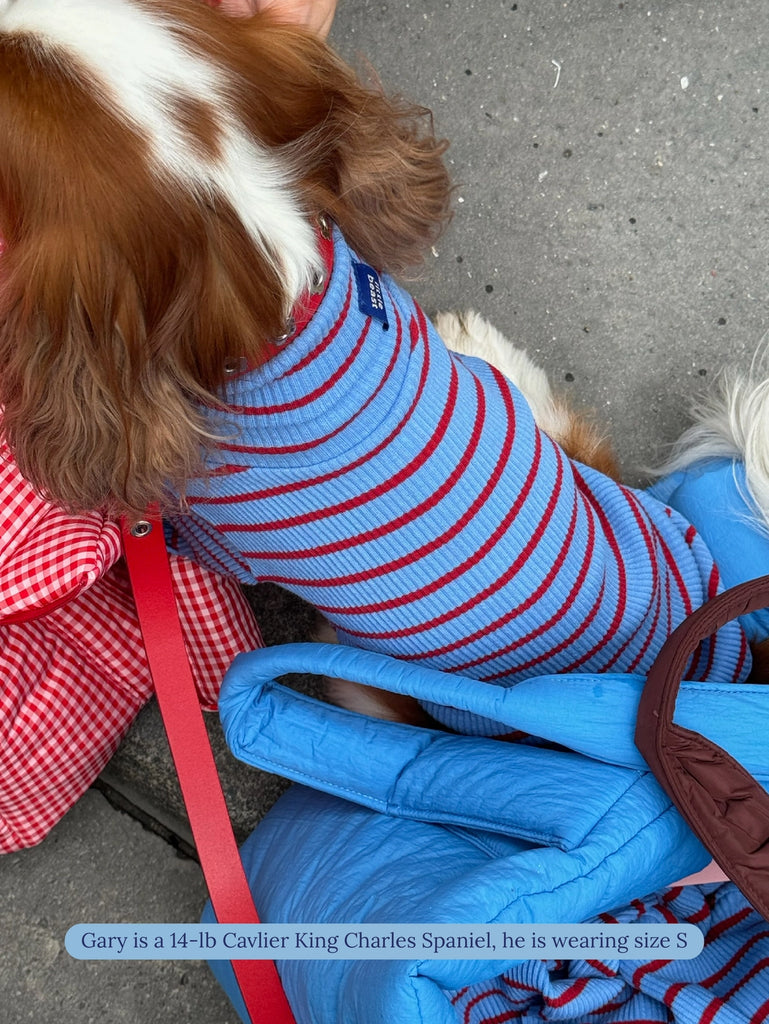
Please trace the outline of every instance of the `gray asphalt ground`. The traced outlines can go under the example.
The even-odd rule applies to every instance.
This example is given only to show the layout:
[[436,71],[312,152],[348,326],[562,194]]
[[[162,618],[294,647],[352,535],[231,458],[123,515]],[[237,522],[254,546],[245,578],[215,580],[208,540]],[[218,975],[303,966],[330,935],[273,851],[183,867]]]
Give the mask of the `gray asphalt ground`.
[[[413,289],[427,311],[468,307],[480,310],[533,355],[578,405],[593,409],[615,441],[627,481],[638,485],[686,423],[687,409],[728,363],[748,367],[769,326],[769,289],[766,197],[769,183],[769,87],[766,50],[769,8],[762,0],[705,4],[670,0],[397,0],[341,0],[332,41],[351,60],[366,56],[388,86],[432,108],[438,132],[451,140],[449,158],[457,185],[456,217]],[[114,963],[74,961],[63,948],[66,929],[81,921],[196,921],[205,897],[198,866],[177,851],[187,836],[156,710],[149,707],[105,774],[105,787],[90,792],[38,848],[0,858],[0,1024],[118,1024],[235,1024],[235,1016],[203,964],[194,961]],[[245,834],[280,790],[280,783],[236,764],[221,750],[227,792],[238,831]],[[272,640],[300,638],[305,627],[301,610],[280,604],[273,592],[259,592],[258,606]]]

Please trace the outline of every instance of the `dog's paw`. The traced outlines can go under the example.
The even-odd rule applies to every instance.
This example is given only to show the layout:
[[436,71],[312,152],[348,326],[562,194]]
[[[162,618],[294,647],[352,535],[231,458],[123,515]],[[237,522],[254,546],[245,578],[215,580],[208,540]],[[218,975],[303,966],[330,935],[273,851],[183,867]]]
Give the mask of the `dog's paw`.
[[525,351],[516,347],[498,330],[474,310],[461,313],[439,313],[435,319],[435,327],[448,349],[460,354],[478,357],[493,366],[512,382],[523,395],[531,409],[537,425],[557,441],[569,431],[569,417],[563,407],[555,398],[545,372],[532,361]]
[[[330,703],[366,716],[388,721],[430,727],[436,725],[414,698],[380,689],[345,679],[330,677],[323,677],[322,689],[325,700]],[[312,639],[319,643],[334,644],[338,642],[335,629],[328,621],[319,616]]]
[[324,696],[328,702],[366,716],[388,721],[420,726],[424,728],[434,727],[435,723],[414,698],[343,679],[324,677]]

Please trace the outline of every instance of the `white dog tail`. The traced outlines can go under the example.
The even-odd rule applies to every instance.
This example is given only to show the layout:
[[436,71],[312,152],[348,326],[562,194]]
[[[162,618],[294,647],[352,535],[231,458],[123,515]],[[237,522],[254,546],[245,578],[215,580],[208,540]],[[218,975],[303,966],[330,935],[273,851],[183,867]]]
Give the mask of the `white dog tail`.
[[715,392],[693,408],[694,423],[684,433],[675,445],[671,456],[662,468],[662,472],[667,473],[685,468],[702,459],[722,457],[743,460],[750,496],[761,511],[769,527],[769,378],[757,374],[754,369],[750,374],[724,373]]

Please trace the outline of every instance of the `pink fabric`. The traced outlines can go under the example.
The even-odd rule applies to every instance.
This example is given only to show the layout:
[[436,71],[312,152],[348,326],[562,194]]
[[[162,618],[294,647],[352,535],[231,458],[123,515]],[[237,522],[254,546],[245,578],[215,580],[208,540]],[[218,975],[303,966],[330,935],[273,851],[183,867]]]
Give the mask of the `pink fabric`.
[[730,880],[715,861],[711,861],[707,866],[699,872],[685,877],[677,882],[672,887],[687,885],[694,885],[716,883],[722,883]]
[[[98,515],[71,517],[41,499],[21,476],[6,448],[0,448],[0,635],[0,853],[37,844],[94,780],[116,749],[132,721],[153,690],[121,550],[119,527]],[[215,710],[221,677],[236,653],[262,646],[258,628],[237,584],[178,556],[170,559],[182,627],[201,703],[207,710]]]

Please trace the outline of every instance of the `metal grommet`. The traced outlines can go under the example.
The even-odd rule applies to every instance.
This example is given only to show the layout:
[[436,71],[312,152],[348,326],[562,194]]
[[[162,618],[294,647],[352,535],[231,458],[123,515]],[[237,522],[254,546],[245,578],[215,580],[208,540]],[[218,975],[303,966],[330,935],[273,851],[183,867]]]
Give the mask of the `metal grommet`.
[[327,240],[331,238],[331,227],[330,222],[325,213],[319,213],[317,219],[319,228],[322,236]]
[[313,276],[313,280],[310,289],[312,294],[320,294],[323,290],[325,283],[325,276],[321,271],[316,271]]
[[284,346],[296,332],[296,323],[293,317],[289,317],[286,322],[285,328],[285,332],[281,335],[273,339],[274,344],[279,347]]
[[148,521],[139,521],[133,525],[130,530],[131,535],[136,538],[142,538],[147,536],[152,531],[153,527],[152,523]]
[[225,361],[224,368],[224,373],[228,376],[232,376],[244,372],[248,368],[247,361],[244,357],[230,357]]

